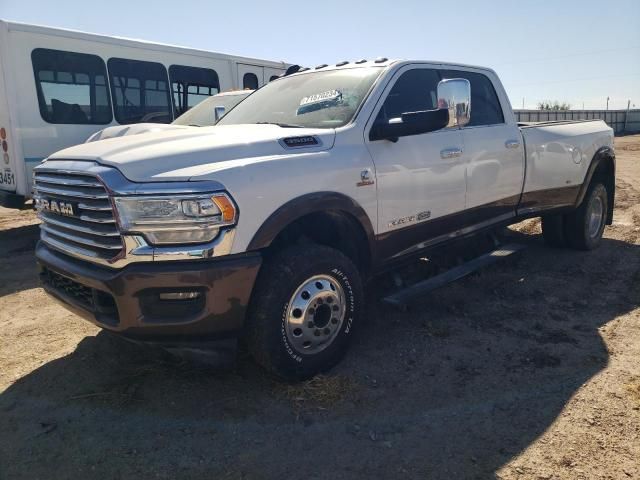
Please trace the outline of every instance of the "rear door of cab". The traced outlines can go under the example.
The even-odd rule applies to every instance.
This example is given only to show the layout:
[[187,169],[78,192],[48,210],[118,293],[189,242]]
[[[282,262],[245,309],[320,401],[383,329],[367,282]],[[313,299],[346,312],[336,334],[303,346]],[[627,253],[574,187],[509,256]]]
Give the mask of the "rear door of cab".
[[522,192],[524,177],[524,150],[519,129],[509,114],[510,106],[507,99],[500,99],[497,77],[490,72],[462,67],[452,67],[441,71],[442,79],[463,78],[469,80],[471,87],[471,95],[470,122],[461,131],[465,151],[464,158],[466,165],[466,196],[465,209],[474,211],[473,222],[490,221],[513,216]]

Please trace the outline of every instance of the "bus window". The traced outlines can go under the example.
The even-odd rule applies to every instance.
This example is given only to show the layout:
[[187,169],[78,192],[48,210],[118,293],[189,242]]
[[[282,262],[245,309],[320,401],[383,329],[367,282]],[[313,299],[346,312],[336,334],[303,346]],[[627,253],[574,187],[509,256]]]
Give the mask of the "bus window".
[[243,89],[249,89],[253,90],[258,89],[259,85],[257,76],[253,73],[246,73],[243,77]]
[[110,100],[107,88],[105,64],[101,58],[94,55],[38,48],[32,51],[32,59],[40,113],[45,122],[56,124],[107,124],[111,122],[112,116]]
[[172,87],[174,106],[177,117],[206,98],[219,93],[220,87],[217,73],[213,70],[204,68],[176,65],[169,66],[169,74]]
[[173,120],[167,78],[167,73],[164,66],[160,63],[114,58],[110,58],[107,64],[110,78],[115,117],[120,124],[127,124],[143,122],[168,123]]

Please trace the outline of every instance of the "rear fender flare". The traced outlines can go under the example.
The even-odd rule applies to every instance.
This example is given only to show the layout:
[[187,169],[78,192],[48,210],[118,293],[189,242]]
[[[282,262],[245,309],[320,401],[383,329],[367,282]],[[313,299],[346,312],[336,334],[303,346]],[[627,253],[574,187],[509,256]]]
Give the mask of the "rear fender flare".
[[597,150],[592,159],[583,182],[580,188],[575,205],[576,208],[582,203],[595,173],[599,166],[605,162],[612,162],[612,178],[608,180],[611,182],[607,187],[610,207],[607,216],[607,224],[611,224],[613,219],[613,208],[615,197],[615,153],[612,147],[604,146]]

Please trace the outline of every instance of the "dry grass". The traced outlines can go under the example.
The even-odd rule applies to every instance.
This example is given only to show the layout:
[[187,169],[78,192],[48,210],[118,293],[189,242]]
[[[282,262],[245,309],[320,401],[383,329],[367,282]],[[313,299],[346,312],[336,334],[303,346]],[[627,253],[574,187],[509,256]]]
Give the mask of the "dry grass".
[[625,385],[626,389],[629,393],[629,394],[636,403],[640,406],[640,379],[637,379],[632,382],[628,384]]
[[539,218],[534,218],[532,219],[528,219],[516,224],[509,227],[511,229],[518,232],[531,235],[537,234],[541,234],[541,222]]
[[329,376],[319,375],[297,385],[287,385],[284,395],[293,403],[294,408],[298,415],[303,412],[322,410],[327,410],[352,397],[358,389],[358,385],[353,379],[338,375]]

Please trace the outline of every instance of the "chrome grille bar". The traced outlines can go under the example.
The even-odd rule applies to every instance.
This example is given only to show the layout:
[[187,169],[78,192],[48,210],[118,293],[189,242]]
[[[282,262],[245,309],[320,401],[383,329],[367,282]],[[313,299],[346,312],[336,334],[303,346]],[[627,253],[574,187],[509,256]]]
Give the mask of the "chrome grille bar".
[[[56,216],[40,212],[37,216],[46,224],[61,228],[66,230],[70,230],[79,232],[90,235],[104,237],[120,237],[119,232],[112,229],[104,229],[84,226],[82,221],[78,222],[71,219],[60,220],[55,218]],[[80,217],[81,221],[82,217]]]
[[84,214],[79,217],[79,219],[84,221],[93,223],[102,224],[115,224],[115,219],[112,217],[105,217],[107,216],[101,217],[102,216]]
[[110,204],[100,205],[95,205],[97,204],[92,205],[87,203],[81,203],[77,206],[82,210],[98,211],[102,212],[106,211],[107,212],[111,212],[112,208]]
[[94,188],[103,189],[103,186],[95,179],[91,180],[91,177],[84,177],[72,178],[62,177],[58,175],[42,174],[38,174],[38,182],[41,184],[45,183],[47,184],[67,186],[78,187],[90,187]]
[[[88,199],[108,199],[109,197],[103,187],[101,192],[91,192],[89,188],[83,189],[79,187],[67,187],[63,188],[59,187],[57,188],[47,187],[37,183],[38,181],[36,178],[36,190],[40,193],[50,194],[59,197],[70,197]],[[98,191],[98,188],[94,189]]]
[[51,224],[43,224],[39,227],[50,234],[73,242],[78,244],[101,249],[118,251],[122,249],[121,243],[115,244],[111,244],[95,240],[52,227]]

